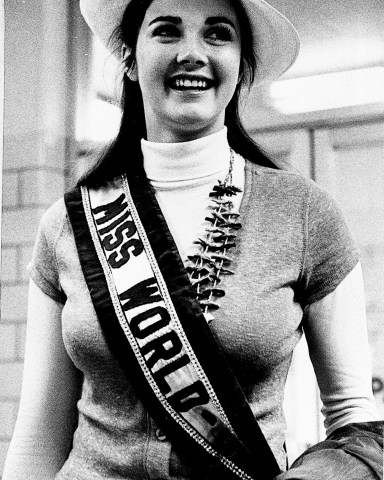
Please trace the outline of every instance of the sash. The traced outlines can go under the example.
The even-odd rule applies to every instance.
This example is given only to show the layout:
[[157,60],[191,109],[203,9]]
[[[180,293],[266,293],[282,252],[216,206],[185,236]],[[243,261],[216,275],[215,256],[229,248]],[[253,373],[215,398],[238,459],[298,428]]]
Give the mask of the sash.
[[207,478],[258,480],[270,480],[280,473],[278,465],[225,358],[206,321],[154,194],[145,176],[141,174],[129,185],[125,176],[99,189],[77,187],[65,195],[65,202],[73,231],[81,265],[97,316],[108,344],[128,379],[134,386],[141,401],[156,423],[165,433],[182,458]]

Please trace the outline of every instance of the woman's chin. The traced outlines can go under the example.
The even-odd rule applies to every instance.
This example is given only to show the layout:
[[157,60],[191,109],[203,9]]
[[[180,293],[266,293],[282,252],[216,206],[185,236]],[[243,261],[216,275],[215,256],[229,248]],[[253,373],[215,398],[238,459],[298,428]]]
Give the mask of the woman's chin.
[[224,125],[224,115],[216,114],[211,110],[204,108],[185,108],[179,106],[168,110],[166,114],[156,116],[156,120],[152,121],[154,116],[150,117],[147,123],[147,136],[149,140],[161,142],[173,142],[193,140],[220,131]]
[[174,119],[174,123],[177,128],[182,132],[189,133],[201,131],[214,131],[220,129],[224,123],[224,119],[219,119],[208,114],[200,112],[182,112]]

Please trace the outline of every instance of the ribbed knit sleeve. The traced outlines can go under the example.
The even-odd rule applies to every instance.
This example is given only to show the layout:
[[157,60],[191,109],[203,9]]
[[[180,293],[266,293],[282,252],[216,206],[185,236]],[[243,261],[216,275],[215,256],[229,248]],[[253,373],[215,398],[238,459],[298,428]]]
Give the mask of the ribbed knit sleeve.
[[333,291],[346,276],[356,265],[359,260],[359,253],[339,207],[330,195],[323,189],[313,182],[310,182],[304,221],[304,247],[303,266],[300,284],[300,292],[299,297],[301,302],[304,306],[317,301]]
[[53,299],[61,303],[65,303],[66,297],[61,288],[55,253],[55,244],[62,230],[62,226],[65,218],[65,208],[63,200],[61,199],[49,208],[44,214],[41,219],[34,247],[32,259],[28,266],[28,270],[30,277],[37,285],[41,290]]

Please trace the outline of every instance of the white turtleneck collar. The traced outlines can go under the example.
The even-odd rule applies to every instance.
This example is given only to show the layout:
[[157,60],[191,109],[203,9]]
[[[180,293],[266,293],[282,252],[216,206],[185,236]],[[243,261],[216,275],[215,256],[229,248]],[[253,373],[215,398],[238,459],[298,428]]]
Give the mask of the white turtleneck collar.
[[226,174],[229,168],[230,158],[230,150],[227,138],[227,128],[225,127],[216,133],[192,141],[177,143],[159,143],[147,141],[142,139],[141,144],[144,161],[144,167],[147,177],[154,186],[159,188],[166,187],[176,187],[186,183],[198,183],[198,179],[204,179],[205,183],[211,177],[217,178]]
[[[186,261],[188,255],[198,248],[194,241],[205,235],[205,228],[210,224],[205,220],[211,211],[209,207],[211,200],[209,195],[218,180],[223,181],[228,173],[230,162],[230,149],[227,138],[227,130],[225,126],[221,131],[192,141],[180,143],[158,143],[141,140],[145,172],[153,188],[159,205],[180,253],[182,260]],[[235,154],[233,169],[233,183],[241,188],[244,184],[244,160],[240,156]],[[242,197],[241,193],[233,199],[235,210],[239,208]]]

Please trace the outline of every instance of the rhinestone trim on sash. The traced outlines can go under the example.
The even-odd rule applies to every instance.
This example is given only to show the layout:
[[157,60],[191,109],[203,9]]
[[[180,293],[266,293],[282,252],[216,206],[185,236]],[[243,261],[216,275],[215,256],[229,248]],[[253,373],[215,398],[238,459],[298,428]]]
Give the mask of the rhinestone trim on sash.
[[[86,219],[96,253],[103,270],[117,319],[147,381],[168,415],[187,432],[189,436],[206,451],[242,480],[253,480],[253,478],[235,464],[232,459],[221,453],[211,443],[219,431],[227,429],[238,443],[237,436],[206,374],[202,368],[185,334],[142,223],[131,196],[126,176],[121,177],[122,188],[117,186],[113,189],[101,191],[89,190],[85,187],[81,187],[81,195]],[[158,305],[164,305],[170,317],[169,324],[161,328],[162,334],[175,331],[180,339],[183,357],[177,357],[188,359],[188,364],[183,364],[167,376],[166,384],[171,392],[179,392],[186,381],[188,386],[196,377],[204,386],[209,397],[202,405],[178,411],[170,400],[172,396],[161,390],[153,377],[173,361],[166,356],[160,358],[150,369],[148,359],[143,352],[147,339],[132,333],[132,319],[146,313],[145,308],[152,308],[146,301],[139,307],[139,312],[125,308],[122,303],[126,279],[131,276],[125,272],[130,268],[128,263],[124,262],[111,268],[103,242],[105,226],[107,221],[107,229],[116,227],[117,223],[110,209],[112,204],[118,205],[117,212],[118,218],[123,222],[128,216],[134,221],[136,228],[133,238],[141,240],[143,248],[130,259],[140,263],[140,271],[147,269],[153,275],[160,293],[159,300],[153,300]],[[171,374],[180,373],[172,384]],[[150,333],[148,344],[157,333]],[[123,268],[125,274],[120,275]]]
[[[235,377],[204,318],[203,313],[193,295],[193,289],[156,200],[144,177],[139,177],[129,186],[125,175],[103,188],[76,187],[65,195],[65,202],[72,227],[81,264],[93,304],[108,345],[147,409],[172,442],[176,442],[190,462],[198,461],[196,468],[209,469],[228,480],[233,476],[245,480],[275,478],[280,469]],[[213,200],[225,201],[222,188],[232,185],[230,177],[225,183],[217,185],[212,194]],[[226,220],[225,211],[219,207],[215,210]],[[225,231],[230,226],[222,222],[217,228]]]

